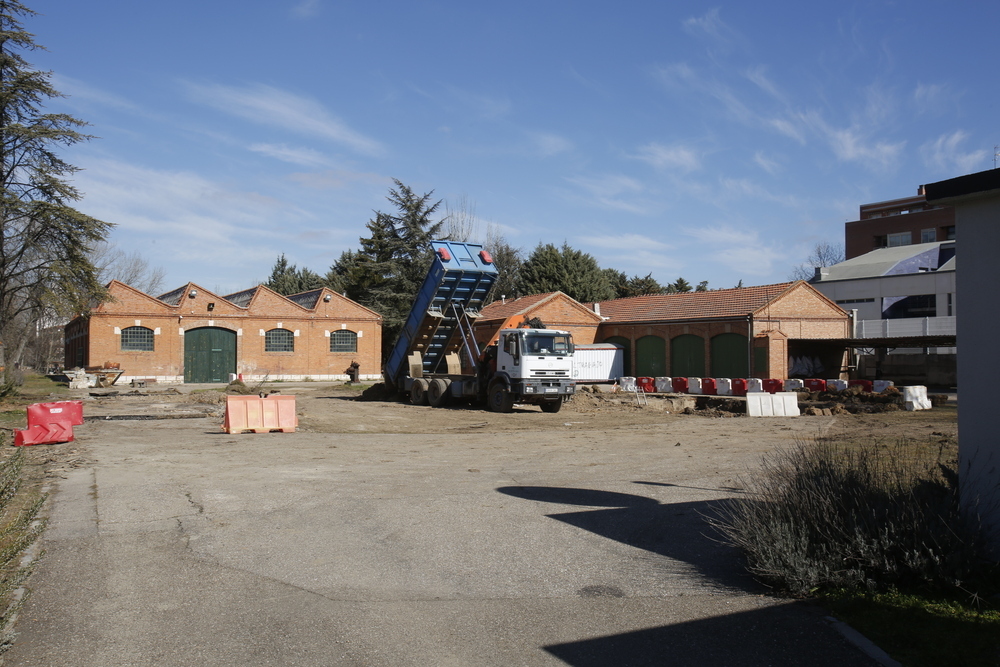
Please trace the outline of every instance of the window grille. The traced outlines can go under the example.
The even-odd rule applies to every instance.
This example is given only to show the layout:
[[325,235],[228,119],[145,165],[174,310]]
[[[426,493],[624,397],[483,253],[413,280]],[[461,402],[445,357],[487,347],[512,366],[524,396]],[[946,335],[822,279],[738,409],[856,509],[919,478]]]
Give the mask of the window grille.
[[154,351],[154,331],[148,328],[139,326],[133,326],[121,330],[121,340],[120,349],[123,351]]
[[292,331],[285,329],[273,329],[265,332],[265,352],[294,352],[294,335]]
[[357,352],[357,333],[347,330],[332,331],[330,337],[330,352]]

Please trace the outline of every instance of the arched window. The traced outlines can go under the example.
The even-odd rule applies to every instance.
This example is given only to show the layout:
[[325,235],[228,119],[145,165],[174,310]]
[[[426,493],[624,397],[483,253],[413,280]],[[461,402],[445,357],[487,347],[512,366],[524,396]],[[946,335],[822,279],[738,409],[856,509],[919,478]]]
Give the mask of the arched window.
[[292,331],[285,329],[273,329],[265,332],[265,352],[294,352],[294,335]]
[[140,326],[133,326],[121,329],[120,349],[123,351],[154,351],[154,333],[151,329]]
[[352,353],[357,352],[357,334],[349,330],[337,330],[330,333],[330,352],[345,352]]

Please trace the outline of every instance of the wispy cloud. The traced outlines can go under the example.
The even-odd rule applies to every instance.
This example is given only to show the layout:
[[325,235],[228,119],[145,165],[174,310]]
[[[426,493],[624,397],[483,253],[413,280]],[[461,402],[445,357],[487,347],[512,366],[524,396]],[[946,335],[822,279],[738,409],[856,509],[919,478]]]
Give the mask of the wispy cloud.
[[603,207],[639,214],[647,214],[647,208],[633,200],[627,198],[643,192],[644,188],[640,182],[627,176],[616,174],[599,177],[572,177],[565,179],[569,182],[585,191],[590,198],[597,204]]
[[531,152],[542,157],[549,157],[572,150],[574,145],[571,141],[561,136],[549,133],[539,132],[529,132],[528,137],[532,144]]
[[918,113],[942,114],[954,101],[957,95],[945,84],[930,84],[918,83],[913,92],[912,97],[915,108]]
[[507,96],[473,92],[454,86],[448,86],[447,89],[451,99],[463,107],[463,110],[468,111],[481,118],[488,119],[497,119],[508,115],[511,111],[513,104]]
[[318,101],[277,88],[261,84],[239,87],[216,84],[201,84],[189,83],[185,86],[190,97],[197,102],[251,121],[342,144],[361,154],[375,156],[385,154],[385,149],[379,142],[352,129],[332,114]]
[[754,162],[771,175],[778,173],[781,168],[780,163],[768,156],[762,151],[757,151],[754,156]]
[[708,37],[712,42],[713,46],[726,48],[730,48],[740,41],[741,37],[739,33],[722,20],[719,9],[715,8],[700,16],[687,18],[682,23],[684,30],[689,34],[695,37]]
[[633,157],[649,164],[658,169],[670,168],[688,172],[701,168],[701,155],[691,147],[677,144],[668,146],[653,142],[640,147]]
[[300,147],[290,147],[284,144],[255,144],[250,146],[249,150],[286,162],[299,165],[312,167],[329,166],[331,162],[323,154],[312,149]]
[[51,80],[53,87],[61,93],[77,101],[84,101],[108,107],[125,110],[135,111],[139,108],[131,101],[123,97],[95,87],[78,79],[57,74],[53,74]]
[[773,272],[775,262],[779,260],[784,261],[785,256],[771,245],[761,240],[757,232],[743,228],[737,228],[725,225],[704,227],[692,227],[685,230],[685,234],[702,242],[713,249],[708,252],[711,258],[725,265],[741,267],[741,271],[753,276],[766,276]]
[[293,7],[292,12],[294,16],[301,18],[310,18],[316,16],[320,13],[321,4],[321,0],[302,0]]
[[986,148],[972,151],[964,151],[961,147],[969,135],[961,129],[951,133],[943,135],[922,145],[920,149],[924,164],[938,173],[947,172],[964,174],[988,168],[988,160],[991,154]]
[[293,181],[309,188],[321,190],[338,190],[360,185],[384,187],[391,185],[391,179],[377,174],[334,169],[320,172],[300,173],[292,174],[289,178]]
[[644,235],[636,234],[622,234],[616,235],[582,236],[579,240],[587,244],[613,250],[626,250],[633,251],[637,249],[645,249],[649,251],[662,251],[671,249],[671,245]]

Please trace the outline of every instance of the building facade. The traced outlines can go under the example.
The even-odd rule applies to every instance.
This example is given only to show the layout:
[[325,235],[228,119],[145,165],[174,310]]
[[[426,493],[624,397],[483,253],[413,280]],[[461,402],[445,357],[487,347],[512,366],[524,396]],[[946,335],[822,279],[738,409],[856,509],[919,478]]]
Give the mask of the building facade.
[[860,205],[859,220],[845,223],[845,259],[849,260],[876,249],[955,240],[955,212],[952,207],[934,202],[928,202],[921,188],[917,196]]
[[194,382],[228,382],[231,375],[242,376],[245,381],[274,380],[347,380],[347,368],[354,362],[359,363],[361,379],[381,379],[381,316],[326,288],[286,297],[262,286],[222,297],[192,283],[155,298],[115,280],[108,287],[109,299],[65,326],[65,368],[119,365],[124,375],[119,381],[146,379],[167,383]]

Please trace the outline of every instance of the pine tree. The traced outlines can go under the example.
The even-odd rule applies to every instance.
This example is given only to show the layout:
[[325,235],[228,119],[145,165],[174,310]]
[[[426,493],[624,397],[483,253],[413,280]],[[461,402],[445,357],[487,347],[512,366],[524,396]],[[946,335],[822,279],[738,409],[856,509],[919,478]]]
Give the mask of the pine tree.
[[26,332],[45,315],[83,312],[91,300],[105,294],[87,252],[107,236],[111,225],[77,211],[70,205],[82,196],[67,180],[78,170],[59,157],[55,151],[93,138],[80,131],[87,124],[69,115],[42,113],[44,101],[61,96],[50,84],[51,73],[33,69],[21,54],[39,48],[21,24],[21,19],[36,14],[17,0],[0,0],[0,201],[0,335],[9,344],[16,341],[16,351],[8,359],[8,364],[19,360]]
[[579,302],[591,302],[609,300],[615,297],[615,291],[607,273],[602,270],[593,256],[575,249],[565,243],[560,250],[551,244],[539,244],[521,268],[518,284],[518,292],[524,295],[561,291]]
[[319,275],[307,268],[298,269],[296,265],[290,265],[284,254],[281,254],[276,261],[269,279],[264,285],[282,295],[290,295],[317,289],[323,286],[323,280]]

